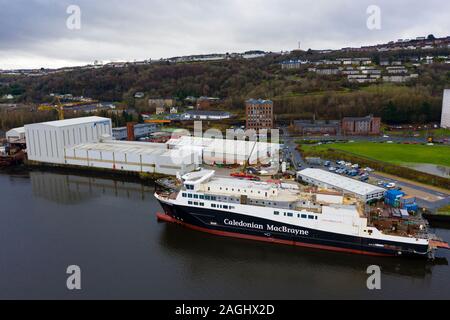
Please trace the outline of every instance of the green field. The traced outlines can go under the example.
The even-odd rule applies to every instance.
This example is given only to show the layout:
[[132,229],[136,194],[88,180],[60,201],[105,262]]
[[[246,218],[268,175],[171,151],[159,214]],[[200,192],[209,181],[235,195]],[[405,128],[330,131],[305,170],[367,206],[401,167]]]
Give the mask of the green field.
[[365,142],[363,143],[354,143],[332,144],[317,146],[313,146],[303,145],[302,148],[306,151],[311,150],[324,151],[328,149],[333,149],[340,150],[352,153],[356,155],[377,160],[391,163],[399,165],[407,164],[409,163],[442,165],[450,167],[450,146],[440,146],[414,145],[398,144],[376,143]]

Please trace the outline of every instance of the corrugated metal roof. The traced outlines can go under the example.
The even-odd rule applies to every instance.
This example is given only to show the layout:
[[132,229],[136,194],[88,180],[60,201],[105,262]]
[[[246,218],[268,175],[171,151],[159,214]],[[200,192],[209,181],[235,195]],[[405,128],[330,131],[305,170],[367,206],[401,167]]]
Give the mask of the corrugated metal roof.
[[107,121],[112,121],[108,118],[99,117],[95,116],[90,116],[92,117],[86,117],[69,119],[54,121],[40,123],[28,125],[24,127],[36,125],[44,125],[56,127],[61,127],[70,126],[89,123],[95,123]]
[[375,193],[385,192],[386,190],[382,188],[346,177],[319,169],[308,168],[308,169],[303,170],[298,173],[300,176],[310,178],[331,186],[363,196]]

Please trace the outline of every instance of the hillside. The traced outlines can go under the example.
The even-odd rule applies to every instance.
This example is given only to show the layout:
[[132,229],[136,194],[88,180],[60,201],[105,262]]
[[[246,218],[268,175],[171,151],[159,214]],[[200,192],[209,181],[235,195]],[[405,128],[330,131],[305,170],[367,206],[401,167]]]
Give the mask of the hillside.
[[275,112],[278,120],[309,119],[315,114],[318,118],[331,119],[338,119],[344,116],[363,116],[370,114],[381,116],[386,123],[436,122],[440,121],[442,98],[442,90],[450,85],[450,63],[436,63],[415,67],[419,77],[405,84],[365,84],[349,83],[345,78],[334,76],[323,76],[307,72],[306,67],[298,70],[281,70],[280,63],[288,59],[307,59],[311,61],[322,59],[365,56],[371,58],[376,63],[382,59],[405,59],[422,55],[450,55],[450,49],[435,49],[427,52],[412,50],[403,50],[399,52],[373,53],[348,52],[340,51],[323,54],[311,51],[294,52],[289,55],[270,54],[263,58],[251,59],[234,59],[212,62],[200,62],[178,63],[161,62],[147,65],[132,65],[122,68],[105,67],[98,69],[76,69],[70,72],[59,73],[38,77],[12,76],[0,76],[0,96],[10,93],[16,95],[16,102],[35,103],[46,101],[49,93],[68,93],[85,96],[104,101],[120,101],[130,108],[135,108],[139,111],[146,111],[148,107],[145,99],[135,100],[133,96],[138,91],[144,92],[147,97],[175,97],[181,101],[188,96],[213,96],[223,98],[222,108],[230,111],[243,109],[245,99],[252,97],[273,99],[275,103]]

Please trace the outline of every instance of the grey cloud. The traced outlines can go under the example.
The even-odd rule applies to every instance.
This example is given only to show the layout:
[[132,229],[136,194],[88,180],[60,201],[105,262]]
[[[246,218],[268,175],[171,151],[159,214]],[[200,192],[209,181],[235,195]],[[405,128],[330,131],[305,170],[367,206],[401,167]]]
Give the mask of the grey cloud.
[[[337,0],[178,0],[134,0],[130,1],[112,0],[0,0],[0,68],[17,64],[24,68],[29,56],[29,67],[34,67],[38,64],[52,65],[54,61],[77,64],[101,60],[129,60],[211,52],[230,52],[257,49],[277,51],[293,49],[300,40],[304,48],[335,48],[368,44],[432,33],[443,36],[450,30],[450,19],[446,16],[450,8],[450,2],[443,0],[430,0],[426,2],[415,0]],[[82,12],[82,30],[73,31],[66,29],[66,8],[72,4],[80,5]],[[366,28],[367,8],[371,4],[379,5],[382,10],[382,31],[371,31]]]

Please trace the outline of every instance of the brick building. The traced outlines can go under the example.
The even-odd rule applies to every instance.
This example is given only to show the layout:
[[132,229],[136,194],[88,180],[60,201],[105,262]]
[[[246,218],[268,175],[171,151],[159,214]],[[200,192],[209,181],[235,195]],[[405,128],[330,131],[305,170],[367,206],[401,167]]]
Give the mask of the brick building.
[[255,99],[251,99],[246,102],[246,125],[247,129],[261,130],[262,129],[272,129],[274,124],[273,109],[273,102],[269,100]]
[[326,121],[316,120],[318,121],[304,120],[294,121],[294,126],[293,128],[296,133],[303,135],[322,135],[327,134],[335,136],[339,135],[341,130],[341,122],[338,120]]
[[344,118],[342,121],[342,133],[345,135],[379,135],[381,132],[381,118],[376,118],[371,115],[366,117],[360,118]]

